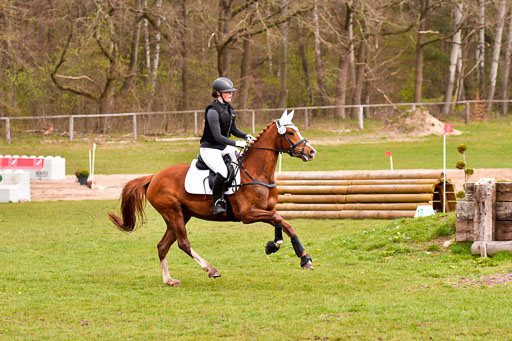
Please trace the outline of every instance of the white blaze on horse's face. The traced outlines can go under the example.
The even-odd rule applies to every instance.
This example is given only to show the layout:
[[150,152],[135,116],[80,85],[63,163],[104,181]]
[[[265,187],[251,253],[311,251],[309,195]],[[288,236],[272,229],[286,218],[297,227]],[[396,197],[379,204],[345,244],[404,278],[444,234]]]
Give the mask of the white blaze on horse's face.
[[[316,151],[307,141],[300,133],[298,128],[294,125],[292,121],[294,114],[294,109],[288,114],[287,110],[285,110],[282,115],[281,118],[276,121],[277,130],[280,135],[284,135],[288,128],[294,130],[299,139],[299,142],[304,140],[304,144],[302,149],[302,153],[300,153],[300,157],[304,161],[310,161],[315,157]],[[303,153],[305,147],[309,147],[309,151],[307,153]]]

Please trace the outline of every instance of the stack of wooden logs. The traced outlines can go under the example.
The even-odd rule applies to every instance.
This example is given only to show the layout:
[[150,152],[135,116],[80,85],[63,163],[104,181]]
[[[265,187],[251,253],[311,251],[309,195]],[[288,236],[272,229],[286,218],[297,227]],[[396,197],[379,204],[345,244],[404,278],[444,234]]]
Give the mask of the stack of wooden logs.
[[447,181],[446,186],[446,202],[443,201],[443,181],[442,172],[436,171],[421,172],[417,171],[336,171],[332,172],[284,172],[276,174],[276,181],[279,194],[277,210],[283,218],[314,218],[337,219],[347,218],[358,219],[391,219],[405,217],[414,217],[418,205],[431,205],[434,210],[442,211],[444,203],[446,212],[455,209],[455,196],[453,184]]
[[488,255],[507,250],[512,252],[512,182],[498,182],[493,178],[484,178],[475,183],[465,183],[466,198],[457,202],[456,212],[457,216],[456,227],[456,238],[457,242],[474,242],[471,249],[472,254],[479,254],[484,257]]

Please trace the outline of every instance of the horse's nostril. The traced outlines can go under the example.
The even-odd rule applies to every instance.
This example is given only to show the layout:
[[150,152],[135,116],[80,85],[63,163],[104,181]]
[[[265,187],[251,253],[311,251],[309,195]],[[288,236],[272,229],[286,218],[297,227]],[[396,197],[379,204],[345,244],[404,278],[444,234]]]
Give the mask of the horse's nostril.
[[310,152],[310,155],[313,156],[317,153],[316,152],[313,148]]

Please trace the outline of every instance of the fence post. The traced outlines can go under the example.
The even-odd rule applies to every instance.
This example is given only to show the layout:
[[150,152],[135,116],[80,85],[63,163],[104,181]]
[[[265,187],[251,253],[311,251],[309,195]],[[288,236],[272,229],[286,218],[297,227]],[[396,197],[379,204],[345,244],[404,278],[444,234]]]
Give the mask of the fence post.
[[252,132],[254,135],[255,131],[255,112],[254,110],[250,111],[252,112],[252,123],[251,121],[252,127]]
[[197,111],[194,111],[194,135],[197,136],[198,134],[198,122]]
[[306,132],[309,128],[308,112],[308,111],[307,107],[306,109],[305,107],[305,126]]
[[414,111],[416,110],[416,103],[415,103],[411,105],[411,110]]
[[11,140],[10,127],[10,122],[9,118],[7,118],[5,119],[6,127],[6,136],[7,144],[11,144]]
[[470,121],[470,103],[468,102],[466,102],[465,113],[465,124],[468,125]]
[[363,106],[360,105],[358,108],[358,117],[359,125],[359,129],[362,130],[364,129],[363,122]]
[[74,137],[74,117],[71,115],[69,118],[69,133],[70,141],[73,141]]
[[133,114],[132,118],[133,126],[133,139],[136,140],[137,140],[137,118],[136,114]]

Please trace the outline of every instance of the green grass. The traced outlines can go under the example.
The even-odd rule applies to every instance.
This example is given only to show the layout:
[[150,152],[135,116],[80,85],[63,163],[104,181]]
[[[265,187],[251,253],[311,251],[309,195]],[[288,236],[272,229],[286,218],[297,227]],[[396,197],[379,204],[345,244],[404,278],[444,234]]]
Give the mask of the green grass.
[[124,234],[108,225],[106,212],[118,209],[118,201],[83,201],[12,204],[0,204],[0,265],[0,306],[0,339],[72,340],[79,339],[179,340],[242,339],[280,340],[395,339],[399,340],[502,339],[510,330],[509,311],[512,299],[508,285],[499,285],[494,287],[457,285],[463,278],[478,279],[481,275],[512,271],[512,256],[499,255],[485,262],[471,256],[466,244],[452,246],[451,251],[431,246],[453,237],[454,215],[390,221],[365,220],[359,221],[291,220],[309,254],[314,258],[315,271],[302,270],[288,240],[277,254],[265,256],[264,244],[273,237],[273,229],[263,224],[215,223],[193,220],[188,225],[189,238],[195,250],[222,273],[221,279],[209,279],[196,263],[174,245],[169,254],[171,276],[183,281],[177,289],[162,285],[156,246],[164,232],[164,223],[155,211],[148,207],[148,224],[131,234]]
[[[312,162],[305,163],[297,159],[292,159],[287,154],[283,156],[282,170],[347,170],[370,169],[389,169],[389,159],[383,155],[385,151],[392,150],[395,169],[441,169],[443,165],[443,138],[439,136],[429,136],[411,141],[388,141],[394,136],[390,133],[389,138],[375,138],[371,137],[380,127],[373,122],[368,130],[345,133],[337,133],[330,130],[321,130],[313,127],[310,131],[302,130],[303,135],[310,140],[320,140],[313,146],[318,150],[317,158]],[[156,142],[149,138],[145,140],[140,141],[108,139],[98,145],[96,156],[96,174],[130,174],[153,173],[167,166],[180,163],[189,163],[199,152],[198,141],[186,142]],[[456,150],[457,144],[464,143],[469,147],[466,153],[468,168],[512,168],[512,160],[510,153],[512,146],[510,135],[512,128],[512,118],[503,119],[475,122],[467,126],[461,124],[454,127],[464,132],[461,136],[447,136],[447,166],[452,169],[461,156]],[[0,141],[0,155],[10,154],[58,155],[66,158],[66,174],[73,174],[75,169],[88,169],[88,146],[92,143],[85,141],[69,142],[62,139],[49,143],[42,142],[33,138],[14,139],[12,145],[6,145],[4,140]],[[328,143],[332,140],[343,140],[348,137],[352,142],[333,145]]]

